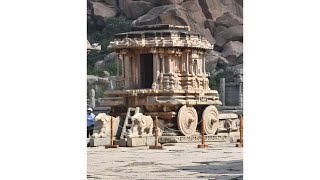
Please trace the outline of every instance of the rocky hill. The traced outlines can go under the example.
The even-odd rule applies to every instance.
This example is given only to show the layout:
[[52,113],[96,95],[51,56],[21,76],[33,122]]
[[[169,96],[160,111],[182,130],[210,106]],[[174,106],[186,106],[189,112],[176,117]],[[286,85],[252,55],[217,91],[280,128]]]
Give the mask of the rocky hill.
[[[206,60],[206,66],[207,70],[210,74],[210,84],[212,88],[217,88],[218,78],[225,77],[232,80],[233,75],[238,69],[242,69],[243,59],[243,0],[88,0],[87,20],[88,22],[88,39],[92,41],[98,41],[102,38],[102,51],[89,57],[88,66],[92,67],[93,71],[87,73],[90,74],[105,70],[110,70],[115,60],[113,54],[104,49],[113,37],[114,33],[124,32],[129,30],[131,25],[167,24],[182,25],[190,26],[192,30],[203,34],[214,46],[214,51],[208,53]],[[105,73],[100,73],[100,76],[104,76]]]

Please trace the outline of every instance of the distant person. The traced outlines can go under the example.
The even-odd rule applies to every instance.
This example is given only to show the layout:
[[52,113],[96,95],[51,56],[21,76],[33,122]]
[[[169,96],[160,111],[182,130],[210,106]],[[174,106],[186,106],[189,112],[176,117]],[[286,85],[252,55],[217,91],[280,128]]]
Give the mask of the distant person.
[[91,108],[90,107],[87,111],[87,138],[90,138],[92,136],[94,127],[94,123],[95,115],[93,113],[93,109]]

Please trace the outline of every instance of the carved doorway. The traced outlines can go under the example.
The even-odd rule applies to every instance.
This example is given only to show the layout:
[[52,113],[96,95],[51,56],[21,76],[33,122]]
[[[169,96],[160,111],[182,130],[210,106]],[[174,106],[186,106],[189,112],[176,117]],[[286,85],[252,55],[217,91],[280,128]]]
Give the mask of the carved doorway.
[[153,54],[141,54],[140,57],[140,72],[141,84],[141,88],[151,89],[150,88],[152,87],[153,79]]

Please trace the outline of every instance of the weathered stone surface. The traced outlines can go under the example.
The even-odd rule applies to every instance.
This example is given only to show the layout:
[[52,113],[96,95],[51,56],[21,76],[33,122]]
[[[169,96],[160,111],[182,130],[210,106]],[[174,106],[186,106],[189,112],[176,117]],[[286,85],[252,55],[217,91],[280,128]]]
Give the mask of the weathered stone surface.
[[[200,135],[196,135],[198,136],[163,136],[159,137],[159,142],[162,143],[188,143],[201,142],[202,136]],[[205,135],[204,138],[205,138],[205,142],[229,142],[228,135]]]
[[107,17],[107,18],[116,16],[117,12],[117,9],[100,2],[90,2],[92,3],[93,11],[94,15],[103,17]]
[[213,34],[214,36],[214,31],[216,28],[215,21],[211,19],[206,19],[204,23],[204,27],[210,30],[212,36]]
[[206,71],[211,73],[215,73],[214,72],[216,68],[218,63],[221,65],[225,65],[229,63],[225,58],[220,55],[222,54],[213,50],[207,53],[205,57],[206,61]]
[[211,33],[210,30],[211,29],[205,29],[205,27],[204,25],[207,18],[201,6],[202,5],[198,3],[202,1],[186,1],[181,4],[181,5],[185,10],[187,13],[187,20],[189,25],[193,31],[198,32],[204,35],[208,39],[210,43],[214,44],[215,42],[214,38]]
[[113,120],[113,134],[114,138],[115,138],[118,128],[120,120],[119,117],[115,118],[105,114],[106,113],[99,113],[95,118],[93,135],[91,137],[90,142],[90,146],[95,146],[110,145],[111,125],[111,117]]
[[216,26],[214,29],[214,33],[213,31],[214,37],[217,37],[217,33],[218,35],[221,31],[222,32],[228,28],[224,26]]
[[119,58],[117,53],[115,52],[113,52],[105,56],[104,60],[106,63],[107,64],[117,63],[117,61]]
[[89,2],[100,2],[104,3],[104,0],[89,0]]
[[224,13],[222,16],[221,16],[216,19],[216,24],[217,26],[221,25],[222,26],[229,27],[237,25],[241,25],[243,24],[243,20],[239,17],[229,12]]
[[87,75],[87,84],[89,85],[93,85],[98,82],[98,77],[93,75]]
[[235,2],[237,2],[242,8],[243,6],[243,0],[235,0]]
[[117,145],[119,145],[121,147],[127,147],[127,139],[122,139],[118,140],[114,140],[114,144]]
[[109,79],[108,78],[104,78],[98,77],[98,83],[102,85],[106,85],[109,84]]
[[158,24],[164,24],[181,25],[185,26],[189,23],[186,21],[187,17],[185,13],[185,9],[181,6],[177,5],[166,5],[164,6],[156,7],[154,8],[146,14],[138,18],[137,20],[133,21],[132,25],[137,26],[147,25]]
[[137,26],[145,25],[162,24],[180,25],[185,26],[190,26],[191,30],[202,34],[210,41],[208,42],[214,43],[215,41],[212,35],[209,30],[204,27],[204,23],[206,19],[203,13],[202,13],[200,5],[196,2],[192,1],[187,1],[179,5],[173,4],[156,7],[143,16],[139,17],[137,20],[133,21],[132,25]]
[[176,4],[180,4],[185,0],[142,0],[140,1],[144,1],[152,3],[156,5],[161,5]]
[[155,5],[149,2],[141,1],[123,0],[119,0],[119,6],[121,11],[130,19],[136,19],[141,16],[149,12]]
[[138,113],[131,117],[132,125],[131,129],[129,131],[128,137],[137,137],[152,136],[153,125],[153,121],[151,117],[152,116],[146,116],[141,113]]
[[237,64],[239,65],[231,66],[227,67],[226,70],[226,71],[231,73],[235,75],[236,74],[238,74],[241,70],[242,68],[243,70],[243,64]]
[[239,138],[240,140],[240,133],[238,132],[231,132],[230,134],[229,132],[230,143],[236,143]]
[[207,29],[203,29],[202,32],[202,33],[207,39],[211,44],[215,44],[215,40],[210,31],[210,29],[206,28]]
[[104,60],[100,60],[102,61],[97,61],[94,66],[94,69],[97,70],[104,70],[106,66],[106,64]]
[[238,4],[235,0],[220,0],[223,5],[225,6],[226,10],[232,13],[241,18],[243,18],[243,9],[242,5]]
[[108,134],[110,137],[110,127],[111,119],[112,117],[103,113],[99,113],[95,118],[94,124],[94,128],[92,138],[105,138]]
[[205,14],[207,19],[211,19],[215,20],[218,17],[222,16],[227,10],[224,5],[220,2],[222,0],[199,0],[199,2],[202,8],[202,12]]
[[104,138],[91,138],[90,141],[89,146],[92,147],[102,146],[106,145],[110,145],[110,137],[106,137]]
[[108,65],[112,64],[117,63],[118,58],[118,54],[114,52],[111,53],[105,56],[104,60],[98,61],[95,63],[94,68],[96,70],[105,70]]
[[127,138],[127,146],[130,147],[145,146],[154,145],[155,141],[155,137],[153,136],[149,136],[151,137],[137,137]]
[[225,30],[217,34],[216,39],[216,45],[221,47],[225,45],[227,42],[232,41],[241,41],[242,43],[243,37],[243,27],[242,25],[239,25],[235,26],[228,28]]
[[231,41],[229,42],[223,46],[223,52],[220,54],[224,57],[230,62],[233,63],[242,53],[243,55],[243,44],[241,42],[237,41]]
[[118,128],[120,120],[119,118],[112,117],[108,115],[107,115],[104,113],[100,113],[95,117],[93,133],[94,134],[90,137],[95,138],[104,138],[109,136],[110,138],[111,128],[111,118],[112,118],[113,126],[113,136],[115,136],[117,132],[116,131]]
[[223,69],[216,69],[218,70],[213,70],[213,73],[209,76],[212,78],[214,78],[220,74],[226,71]]
[[117,7],[117,1],[119,0],[100,0],[103,1],[107,4],[113,7]]

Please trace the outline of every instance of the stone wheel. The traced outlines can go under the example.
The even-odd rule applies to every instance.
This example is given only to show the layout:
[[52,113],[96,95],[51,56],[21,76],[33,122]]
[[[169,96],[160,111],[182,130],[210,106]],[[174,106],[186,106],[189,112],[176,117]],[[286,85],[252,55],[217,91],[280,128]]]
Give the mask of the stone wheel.
[[203,110],[202,118],[204,122],[204,130],[205,134],[210,135],[212,135],[216,133],[218,129],[219,124],[218,111],[216,107],[211,105],[211,106],[206,107],[204,111]]
[[198,119],[197,111],[196,111],[194,107],[188,107],[185,105],[181,107],[178,113],[177,120],[178,127],[181,133],[186,136],[191,136],[195,131],[197,127]]

